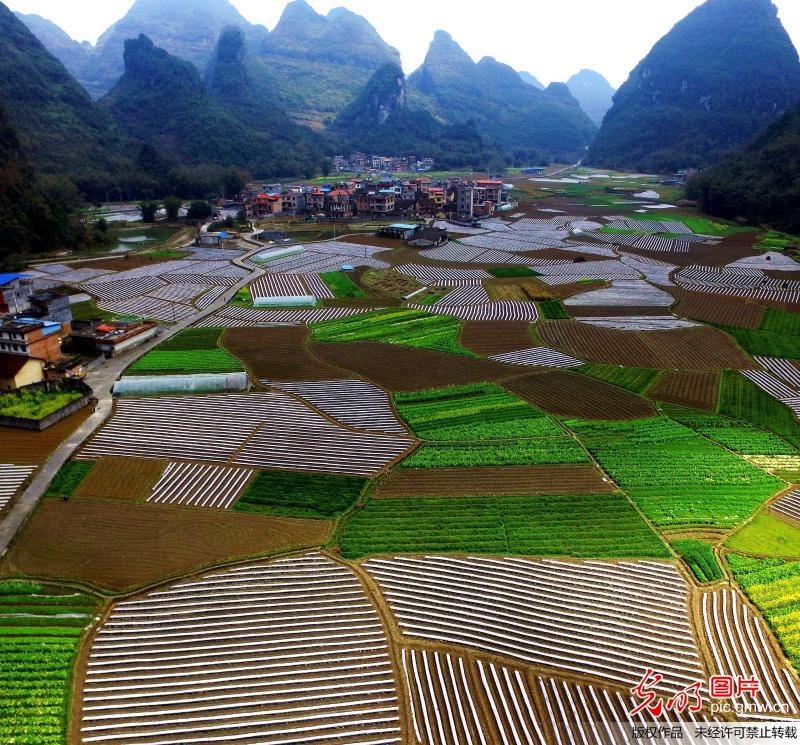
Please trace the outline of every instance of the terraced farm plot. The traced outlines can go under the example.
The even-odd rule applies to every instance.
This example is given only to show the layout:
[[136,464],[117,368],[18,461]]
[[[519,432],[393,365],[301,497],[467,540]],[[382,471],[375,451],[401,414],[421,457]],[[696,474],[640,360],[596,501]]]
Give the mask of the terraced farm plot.
[[267,379],[275,381],[296,381],[329,380],[342,378],[341,370],[321,363],[312,356],[306,345],[310,332],[308,328],[297,326],[287,326],[268,328],[233,328],[226,331],[222,338],[222,346],[241,361],[247,367],[254,379]]
[[800,422],[792,410],[743,376],[731,371],[723,371],[719,397],[719,412],[724,415],[748,422],[777,434],[796,447],[800,449]]
[[500,380],[518,374],[520,369],[489,360],[474,359],[427,350],[402,347],[371,342],[361,342],[350,344],[319,344],[312,346],[313,353],[328,365],[334,365],[373,382],[383,388],[392,391],[418,391],[441,386],[466,384]]
[[168,464],[163,474],[146,500],[154,504],[173,505],[225,509],[230,508],[244,490],[254,472],[250,469],[192,463],[177,463],[173,462]]
[[683,539],[672,541],[671,546],[682,558],[699,582],[704,583],[722,580],[724,576],[719,566],[711,544],[697,539]]
[[659,371],[654,369],[625,367],[617,365],[586,364],[576,371],[595,379],[603,381],[637,394],[644,394],[659,376]]
[[492,322],[496,321],[533,323],[538,320],[538,312],[535,303],[525,300],[498,300],[479,304],[453,305],[447,304],[448,296],[432,306],[410,303],[408,308],[419,311],[427,311],[439,315],[468,322]]
[[756,303],[722,298],[716,295],[704,294],[676,288],[675,293],[680,300],[678,311],[681,316],[709,323],[734,326],[746,329],[757,329],[760,325],[764,315],[764,308]]
[[35,466],[21,466],[10,464],[0,464],[0,510],[2,510],[11,500],[17,492],[26,482],[32,475],[36,468]]
[[355,432],[334,424],[300,402],[284,393],[267,393],[161,397],[117,401],[115,415],[80,452],[79,459],[90,459],[111,455],[131,457],[226,463],[253,467],[371,475],[401,456],[413,446],[413,441],[406,437]]
[[292,473],[279,471],[260,471],[234,507],[236,511],[260,514],[315,518],[334,518],[350,508],[363,492],[368,482],[360,477],[320,474]]
[[3,693],[0,740],[5,743],[31,743],[53,745],[67,741],[67,717],[70,703],[72,672],[79,641],[84,629],[92,623],[97,606],[96,599],[86,594],[24,580],[0,581],[0,687]]
[[318,342],[336,342],[381,341],[385,343],[445,352],[458,355],[471,356],[470,352],[459,344],[458,339],[461,324],[456,320],[445,316],[433,315],[418,310],[399,309],[376,312],[349,318],[313,325],[313,341]]
[[530,664],[565,669],[577,675],[592,675],[627,687],[638,683],[649,665],[665,675],[659,687],[666,692],[680,690],[704,675],[689,621],[688,585],[673,565],[658,562],[580,563],[552,560],[469,558],[429,556],[422,558],[371,559],[363,565],[376,580],[404,634],[410,638],[469,647],[486,653],[503,655]]
[[716,411],[720,379],[719,371],[667,371],[660,378],[648,391],[648,395],[658,401],[708,411]]
[[373,499],[347,520],[341,542],[343,556],[353,558],[378,554],[470,553],[587,557],[642,557],[667,558],[669,554],[664,544],[621,493],[570,496],[555,495],[492,497],[469,497]]
[[39,465],[45,462],[56,448],[66,439],[77,430],[92,413],[91,407],[86,407],[42,431],[26,430],[0,426],[0,462],[19,465]]
[[407,434],[406,430],[398,419],[392,407],[390,398],[385,391],[369,383],[359,380],[331,380],[323,381],[292,383],[278,383],[262,380],[263,385],[273,387],[301,398],[337,421],[349,427],[366,431]]
[[495,321],[493,322],[465,322],[462,327],[460,339],[461,344],[476,354],[488,357],[530,347],[533,341],[530,331],[530,324],[526,322],[513,322]]
[[770,511],[765,511],[758,514],[754,519],[743,526],[727,538],[725,545],[729,549],[749,555],[787,558],[792,559],[800,558],[800,527],[795,522],[785,519],[780,515]]
[[393,469],[378,485],[374,493],[376,498],[387,499],[402,497],[433,496],[510,496],[548,494],[582,494],[614,491],[615,487],[592,464],[574,465],[523,466],[511,467],[480,467],[445,469]]
[[784,440],[770,432],[759,428],[751,424],[712,413],[703,413],[671,406],[664,407],[664,412],[673,419],[716,442],[745,456],[798,456],[798,452]]
[[120,500],[134,502],[141,502],[145,501],[162,474],[167,464],[166,460],[150,460],[112,456],[101,458],[97,461],[69,461],[75,468],[89,466],[90,470],[71,494],[83,499]]
[[604,423],[570,420],[565,423],[576,434],[616,483],[633,498],[648,517],[660,528],[674,528],[684,526],[732,526],[748,517],[762,502],[783,488],[783,482],[758,469],[740,457],[700,436],[687,427],[664,417],[627,422]]
[[585,463],[585,454],[561,428],[541,411],[491,384],[481,384],[436,389],[414,393],[395,393],[394,400],[399,414],[417,436],[427,442],[402,463],[403,467],[416,468],[509,465],[530,465],[550,463]]
[[201,328],[185,330],[146,354],[128,368],[127,374],[136,375],[160,375],[237,372],[243,369],[239,361],[220,348],[219,341],[222,333],[221,329]]
[[531,367],[570,368],[580,367],[583,363],[579,360],[546,347],[533,347],[499,355],[493,355],[490,359],[508,364]]
[[308,742],[401,743],[398,702],[394,675],[380,619],[351,570],[314,554],[214,572],[119,603],[93,641],[83,688],[80,729],[82,743],[148,741],[179,744],[196,741]]
[[792,518],[800,522],[800,489],[784,496],[772,505],[772,509],[787,517]]
[[[800,716],[800,686],[790,670],[783,656],[777,653],[762,622],[743,600],[737,590],[726,588],[703,594],[701,604],[704,629],[712,653],[714,672],[718,675],[727,675],[760,681],[760,690],[757,694],[744,696],[745,703],[754,703],[763,707],[765,711],[779,711],[784,705],[789,707],[785,714],[794,717]],[[741,713],[741,719],[764,718],[757,714]]]
[[543,322],[537,330],[543,341],[550,346],[573,356],[592,362],[614,365],[660,369],[693,370],[726,369],[733,370],[753,368],[753,364],[727,335],[713,328],[703,327],[674,330],[642,332],[622,331],[562,320]]
[[319,520],[307,520],[239,514],[230,511],[177,509],[158,505],[47,499],[40,504],[0,564],[0,575],[22,574],[83,582],[119,590],[157,581],[163,578],[191,572],[208,565],[234,559],[320,546],[330,532],[331,523]]
[[800,581],[800,561],[789,562],[778,559],[755,559],[729,554],[728,559],[736,579],[765,618],[796,670],[800,673],[800,628],[797,622],[797,588]]
[[599,380],[583,377],[565,370],[554,370],[515,378],[503,382],[503,387],[532,404],[551,414],[562,416],[612,420],[635,419],[654,415],[655,410],[651,403],[645,399]]

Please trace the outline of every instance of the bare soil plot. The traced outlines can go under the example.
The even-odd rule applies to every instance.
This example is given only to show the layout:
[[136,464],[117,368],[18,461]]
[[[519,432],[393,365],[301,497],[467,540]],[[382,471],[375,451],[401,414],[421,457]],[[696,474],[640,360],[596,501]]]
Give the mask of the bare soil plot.
[[[126,271],[146,267],[150,267],[170,261],[174,261],[174,257],[172,258],[145,253],[143,254],[133,254],[128,257],[112,258],[103,259],[89,262],[77,262],[70,265],[77,269],[83,268],[100,269],[111,271]],[[190,260],[191,254],[187,252],[185,258]]]
[[418,290],[422,287],[414,278],[391,269],[356,269],[355,281],[374,299],[383,298],[398,300]]
[[324,521],[261,516],[231,512],[163,507],[149,504],[103,503],[93,501],[45,499],[17,538],[0,566],[0,575],[23,574],[80,581],[119,590],[190,572],[217,562],[320,545],[328,535],[332,523]]
[[306,346],[310,331],[307,327],[297,326],[286,326],[269,328],[235,328],[227,330],[222,339],[223,346],[246,366],[256,380],[295,381],[326,380],[342,378],[342,370],[321,363],[310,354]]
[[692,370],[726,369],[741,370],[754,368],[754,364],[738,347],[732,338],[720,331],[709,327],[656,331],[636,332],[621,331],[584,324],[569,320],[545,321],[538,328],[539,335],[548,345],[572,355],[592,362],[661,369]]
[[144,502],[150,495],[154,486],[161,476],[168,461],[109,456],[101,458],[92,469],[76,490],[74,496],[86,499],[97,499],[120,500],[135,502]]
[[317,344],[312,346],[313,353],[326,364],[343,368],[390,391],[414,391],[446,386],[477,382],[496,381],[519,373],[519,368],[487,360],[475,359],[415,348],[370,342],[355,342],[351,343]]
[[656,411],[652,404],[643,398],[605,382],[563,370],[553,370],[548,372],[532,374],[506,381],[502,384],[506,389],[548,413],[565,416],[589,419],[614,420],[636,419],[655,415]]
[[499,301],[504,300],[527,301],[547,300],[554,298],[554,293],[547,287],[532,279],[522,279],[510,280],[505,279],[501,280],[485,280],[484,285],[491,299]]
[[533,338],[530,332],[530,324],[523,322],[465,322],[462,327],[460,339],[461,344],[471,351],[483,356],[488,356],[507,353],[531,347],[533,343]]
[[670,371],[663,374],[648,393],[655,400],[687,407],[715,412],[719,387],[720,375],[718,371]]
[[587,465],[555,465],[526,467],[418,469],[395,469],[379,484],[374,494],[378,498],[397,498],[421,496],[513,496],[547,494],[575,494],[609,492],[614,491],[613,483],[606,481],[594,466]]
[[751,329],[756,329],[760,326],[764,313],[764,307],[751,301],[727,299],[716,295],[692,292],[678,288],[672,288],[671,292],[681,301],[677,311],[682,316],[696,320]]
[[552,285],[548,286],[548,290],[556,297],[563,300],[576,295],[599,289],[611,287],[611,282],[604,280],[594,280],[589,282],[576,282],[558,285]]
[[88,406],[41,432],[30,431],[8,427],[0,427],[0,462],[21,465],[38,465],[44,463],[53,451],[81,425],[92,414],[92,407]]

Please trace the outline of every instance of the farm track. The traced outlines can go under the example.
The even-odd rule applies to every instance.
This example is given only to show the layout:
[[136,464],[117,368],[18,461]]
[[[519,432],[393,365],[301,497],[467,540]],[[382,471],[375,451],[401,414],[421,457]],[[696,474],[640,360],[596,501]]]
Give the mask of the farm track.
[[707,411],[716,411],[720,379],[720,371],[683,371],[677,372],[667,370],[648,391],[648,396],[654,400]]
[[754,364],[739,348],[731,338],[722,332],[709,327],[658,331],[630,332],[559,320],[543,322],[537,329],[540,336],[548,345],[579,358],[598,363],[663,369],[692,370],[726,369],[739,370],[754,369]]
[[321,545],[333,527],[328,521],[258,516],[234,512],[166,507],[157,505],[85,501],[73,498],[66,502],[54,499],[44,500],[7,553],[3,565],[4,575],[19,573],[46,578],[60,578],[87,583],[93,586],[121,590],[196,571],[206,566],[239,556],[243,559]]
[[656,411],[652,404],[645,399],[611,384],[564,370],[553,370],[528,375],[504,381],[503,387],[547,413],[576,418],[617,420],[642,418],[655,415]]
[[283,326],[270,328],[234,328],[226,330],[221,341],[223,347],[242,362],[246,366],[254,380],[297,381],[330,380],[342,377],[341,368],[328,366],[318,361],[308,350],[308,340],[311,334],[307,327],[299,326]]
[[385,499],[425,496],[437,497],[442,496],[462,497],[467,496],[507,496],[553,494],[585,494],[611,492],[615,490],[613,483],[603,480],[602,474],[592,465],[551,465],[524,467],[490,467],[427,469],[396,469],[379,483],[374,493],[375,498]]

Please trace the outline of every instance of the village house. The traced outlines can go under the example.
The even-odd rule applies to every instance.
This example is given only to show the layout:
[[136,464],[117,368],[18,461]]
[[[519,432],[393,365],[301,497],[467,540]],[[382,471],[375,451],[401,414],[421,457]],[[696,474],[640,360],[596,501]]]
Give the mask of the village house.
[[33,281],[24,274],[4,273],[0,275],[0,314],[16,314],[25,312],[30,309],[30,297],[34,292]]
[[492,215],[497,207],[503,203],[503,182],[499,180],[479,180],[458,185],[457,194],[457,208],[459,214],[474,217],[487,217]]
[[161,330],[156,322],[124,321],[112,321],[99,323],[76,323],[72,333],[72,340],[76,348],[86,353],[102,354],[109,358],[114,357],[126,350],[141,344],[157,335]]
[[24,318],[7,319],[0,323],[0,352],[39,359],[48,362],[57,360],[62,356],[61,345],[62,323],[34,318],[22,317]]
[[45,364],[44,360],[16,354],[0,353],[0,390],[8,391],[13,390],[36,383],[42,382],[45,378]]
[[282,194],[271,194],[261,193],[248,200],[245,204],[245,212],[247,220],[259,220],[268,218],[281,213],[284,211],[284,199]]
[[72,309],[69,296],[64,294],[50,291],[41,291],[30,296],[30,310],[32,315],[38,318],[58,322],[64,324],[70,323],[73,318]]
[[396,208],[396,192],[392,189],[383,189],[373,190],[361,189],[356,192],[355,199],[356,209],[359,215],[384,216],[392,214]]

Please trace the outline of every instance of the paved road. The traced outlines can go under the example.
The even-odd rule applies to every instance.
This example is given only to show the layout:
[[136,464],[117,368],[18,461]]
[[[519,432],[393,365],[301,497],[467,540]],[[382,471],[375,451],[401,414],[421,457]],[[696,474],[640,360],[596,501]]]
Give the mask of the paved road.
[[[106,362],[98,368],[88,373],[85,380],[92,388],[98,402],[94,413],[66,440],[58,447],[39,470],[31,483],[15,502],[6,516],[0,524],[0,557],[5,554],[13,538],[26,522],[41,497],[59,469],[71,456],[102,424],[111,415],[113,402],[111,391],[114,383],[127,366],[166,339],[225,306],[237,291],[265,272],[260,268],[235,285],[208,308],[177,324],[169,327],[159,336]],[[264,246],[260,245],[232,262],[250,270],[242,261],[262,250]]]

